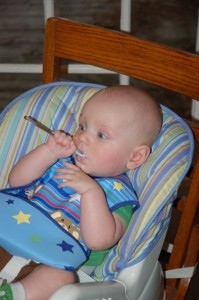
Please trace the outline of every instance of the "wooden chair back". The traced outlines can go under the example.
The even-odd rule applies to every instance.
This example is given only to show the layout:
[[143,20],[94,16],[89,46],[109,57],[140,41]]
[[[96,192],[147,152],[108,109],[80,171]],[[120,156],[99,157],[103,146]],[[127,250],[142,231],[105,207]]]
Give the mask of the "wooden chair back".
[[[47,83],[60,80],[63,61],[65,65],[65,70],[67,73],[67,63],[73,61],[92,65],[127,75],[195,99],[199,99],[199,56],[195,54],[190,53],[136,37],[126,33],[106,29],[69,20],[57,18],[50,18],[47,22],[46,28],[43,65],[43,83]],[[182,211],[182,213],[173,248],[167,269],[180,268],[183,264],[191,233],[193,226],[198,222],[197,215],[197,211],[199,196],[199,162],[197,153],[195,160],[195,165],[191,174],[191,182],[186,195],[181,197],[176,207]],[[193,122],[189,122],[195,136],[196,142],[199,141],[199,126]],[[176,285],[176,280],[170,280],[170,285]]]

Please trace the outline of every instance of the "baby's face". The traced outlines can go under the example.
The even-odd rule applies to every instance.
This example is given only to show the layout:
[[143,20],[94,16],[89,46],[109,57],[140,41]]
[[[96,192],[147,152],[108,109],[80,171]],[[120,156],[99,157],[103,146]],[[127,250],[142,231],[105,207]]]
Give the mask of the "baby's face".
[[77,153],[74,157],[77,165],[85,172],[90,175],[97,176],[111,176],[121,174],[127,170],[127,164],[130,154],[132,151],[132,145],[131,140],[133,139],[132,135],[132,131],[129,127],[128,117],[126,115],[120,108],[114,107],[107,101],[95,101],[90,100],[84,107],[80,116],[79,126],[73,138],[77,148]]

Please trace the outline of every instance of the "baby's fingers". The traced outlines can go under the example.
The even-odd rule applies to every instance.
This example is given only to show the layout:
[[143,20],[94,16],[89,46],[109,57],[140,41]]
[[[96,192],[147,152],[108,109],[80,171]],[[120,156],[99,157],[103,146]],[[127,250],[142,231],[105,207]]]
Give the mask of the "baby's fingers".
[[65,133],[60,131],[55,131],[54,137],[57,143],[61,144],[65,146],[70,143],[71,143],[72,139],[72,137]]
[[54,178],[61,181],[58,186],[59,188],[68,187],[72,187],[71,184],[72,182],[76,181],[75,178],[75,174],[72,172],[74,172],[72,169],[71,171],[67,173],[59,174],[55,175]]
[[63,166],[67,167],[64,169],[71,169],[75,170],[79,170],[81,169],[77,166],[71,163],[65,161],[64,163],[63,161]]
[[70,163],[68,163],[64,162],[63,165],[64,163],[64,167],[62,168],[57,168],[56,171],[57,174],[53,177],[57,179],[62,179],[64,175],[70,174],[74,174],[78,172],[80,169],[72,164]]

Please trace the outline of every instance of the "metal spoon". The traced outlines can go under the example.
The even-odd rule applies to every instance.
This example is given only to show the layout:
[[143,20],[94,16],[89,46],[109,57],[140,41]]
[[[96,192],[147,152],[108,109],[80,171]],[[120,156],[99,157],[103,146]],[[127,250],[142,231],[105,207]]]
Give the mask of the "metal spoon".
[[54,135],[54,131],[49,128],[34,118],[30,116],[24,116],[24,119],[30,122],[36,126],[37,127],[41,129],[49,134]]

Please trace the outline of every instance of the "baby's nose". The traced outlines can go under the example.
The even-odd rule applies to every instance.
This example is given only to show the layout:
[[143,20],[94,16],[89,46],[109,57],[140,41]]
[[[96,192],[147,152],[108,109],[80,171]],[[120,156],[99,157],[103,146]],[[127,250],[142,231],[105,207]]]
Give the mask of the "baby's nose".
[[83,142],[87,144],[89,141],[89,135],[87,131],[83,131],[83,133],[82,131],[79,137],[79,139],[82,143]]

